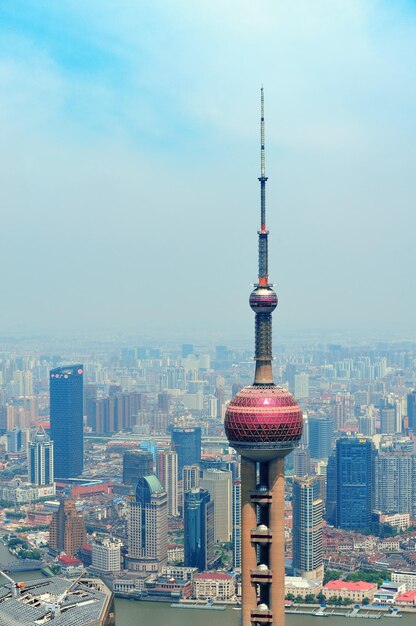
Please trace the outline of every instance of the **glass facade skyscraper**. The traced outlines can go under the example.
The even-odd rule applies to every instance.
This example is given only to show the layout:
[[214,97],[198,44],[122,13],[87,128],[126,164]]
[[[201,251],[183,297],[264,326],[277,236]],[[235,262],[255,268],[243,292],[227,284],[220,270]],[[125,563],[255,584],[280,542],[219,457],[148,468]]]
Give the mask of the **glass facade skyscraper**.
[[332,417],[326,416],[328,417],[310,417],[308,426],[309,430],[309,446],[310,456],[314,459],[327,459],[331,453],[334,428],[334,423]]
[[338,439],[336,446],[336,465],[337,487],[336,514],[336,526],[343,529],[357,531],[367,529],[371,527],[374,480],[373,475],[374,447],[370,440],[350,437]]
[[171,434],[171,439],[172,449],[178,454],[178,476],[182,477],[183,466],[199,464],[201,459],[201,427],[195,427],[193,428],[173,428]]
[[79,476],[83,470],[83,366],[79,364],[56,368],[50,371],[50,437],[54,445],[54,470],[56,478],[66,478]]
[[188,567],[197,567],[201,572],[207,569],[211,566],[214,559],[214,504],[211,500],[209,492],[205,489],[191,489],[184,494],[184,564]]

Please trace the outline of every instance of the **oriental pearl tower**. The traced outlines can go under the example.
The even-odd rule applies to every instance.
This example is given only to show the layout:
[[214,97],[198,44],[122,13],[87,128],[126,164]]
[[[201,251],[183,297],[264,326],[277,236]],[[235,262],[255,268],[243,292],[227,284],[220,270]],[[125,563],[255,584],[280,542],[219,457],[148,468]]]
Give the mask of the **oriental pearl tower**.
[[255,314],[255,375],[253,385],[241,389],[228,406],[225,417],[225,431],[230,444],[241,456],[242,610],[242,626],[252,626],[258,624],[270,624],[274,626],[284,626],[285,619],[284,518],[284,459],[296,446],[301,438],[303,423],[301,409],[291,394],[285,389],[274,384],[272,369],[272,313],[279,302],[268,277],[268,231],[266,227],[266,199],[264,105],[263,87],[261,93],[261,174],[259,178],[261,195],[261,219],[258,241],[259,258],[258,281],[249,298],[250,305]]

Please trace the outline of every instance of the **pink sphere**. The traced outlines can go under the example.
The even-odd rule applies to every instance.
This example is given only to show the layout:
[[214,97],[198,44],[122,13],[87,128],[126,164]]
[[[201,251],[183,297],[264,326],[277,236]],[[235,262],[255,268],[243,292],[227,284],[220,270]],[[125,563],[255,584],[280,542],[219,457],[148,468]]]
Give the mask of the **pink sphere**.
[[287,455],[298,443],[302,434],[303,424],[302,411],[293,396],[284,388],[272,385],[259,386],[253,385],[241,389],[228,406],[225,417],[225,431],[230,444],[242,455],[255,460],[267,460]]

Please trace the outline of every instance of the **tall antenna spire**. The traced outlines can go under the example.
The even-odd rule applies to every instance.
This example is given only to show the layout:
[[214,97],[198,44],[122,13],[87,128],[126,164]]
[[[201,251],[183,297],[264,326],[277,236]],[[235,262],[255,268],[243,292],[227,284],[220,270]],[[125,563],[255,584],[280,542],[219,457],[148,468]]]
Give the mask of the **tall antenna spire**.
[[276,294],[269,283],[268,268],[268,231],[266,227],[266,184],[267,178],[265,174],[265,131],[264,108],[264,91],[262,86],[261,91],[261,174],[259,178],[261,197],[261,224],[258,233],[258,282],[250,297],[250,305],[256,315],[255,324],[255,358],[256,362],[255,385],[273,385],[272,365],[272,323],[271,314],[276,307],[278,302]]

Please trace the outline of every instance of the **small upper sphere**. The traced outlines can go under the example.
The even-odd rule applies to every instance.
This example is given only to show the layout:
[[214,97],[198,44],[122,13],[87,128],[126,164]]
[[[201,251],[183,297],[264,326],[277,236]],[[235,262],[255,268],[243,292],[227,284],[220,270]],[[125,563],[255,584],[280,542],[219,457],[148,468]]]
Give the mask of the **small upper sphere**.
[[227,408],[224,425],[226,434],[231,446],[243,456],[260,461],[286,456],[298,443],[302,435],[303,423],[302,411],[293,396],[285,388],[274,386],[259,386],[253,385],[240,390],[231,402]]
[[272,288],[268,286],[258,286],[251,292],[249,300],[250,306],[254,312],[259,313],[272,313],[276,308],[278,303],[278,299],[276,294]]

